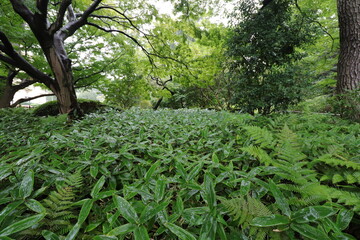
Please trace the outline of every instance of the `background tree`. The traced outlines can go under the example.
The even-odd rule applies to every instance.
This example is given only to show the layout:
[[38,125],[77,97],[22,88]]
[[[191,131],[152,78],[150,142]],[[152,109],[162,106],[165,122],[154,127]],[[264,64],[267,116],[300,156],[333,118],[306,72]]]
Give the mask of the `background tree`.
[[256,109],[259,113],[267,114],[275,110],[284,110],[291,104],[298,103],[301,99],[303,90],[309,81],[305,74],[303,75],[298,66],[298,61],[304,57],[303,51],[299,51],[299,47],[311,41],[315,36],[316,28],[309,19],[299,12],[294,1],[290,0],[274,0],[272,1],[264,1],[262,6],[252,1],[240,1],[234,12],[235,17],[234,22],[234,32],[229,41],[228,46],[228,54],[231,59],[228,76],[231,80],[236,91],[233,98],[233,104],[248,112],[253,114]]
[[223,108],[223,99],[219,93],[221,89],[217,78],[222,70],[221,62],[225,61],[224,50],[224,44],[228,31],[223,25],[210,22],[206,17],[203,19],[194,21],[187,19],[172,19],[164,16],[164,20],[156,25],[154,31],[167,41],[169,46],[168,50],[165,54],[173,57],[177,57],[179,61],[187,63],[184,65],[180,65],[176,62],[163,61],[165,59],[157,59],[157,64],[158,68],[151,69],[150,75],[158,79],[169,79],[172,75],[172,81],[168,82],[165,89],[161,85],[157,85],[155,81],[152,81],[152,85],[157,86],[157,91],[153,95],[164,99],[162,106],[174,108],[193,107],[212,107]]
[[[133,1],[129,3],[120,2],[110,5],[102,3],[102,0],[98,0],[90,2],[84,1],[79,1],[63,0],[58,3],[44,0],[38,0],[35,2],[24,2],[17,0],[10,0],[13,10],[29,25],[23,30],[33,33],[48,65],[48,69],[44,71],[36,67],[36,63],[30,58],[25,59],[22,55],[21,47],[11,43],[12,38],[9,33],[12,29],[0,30],[0,60],[4,63],[12,66],[25,72],[31,77],[47,86],[57,97],[60,107],[60,113],[81,112],[77,103],[75,91],[74,67],[67,48],[65,40],[73,36],[79,40],[82,36],[74,33],[81,33],[80,29],[90,26],[105,32],[123,35],[135,43],[149,56],[152,55],[143,46],[138,37],[142,36],[149,37],[135,25],[148,21],[152,17],[149,17],[153,12],[151,7],[146,8],[147,4],[141,1]],[[138,8],[141,4],[148,14],[143,14],[135,21],[131,16],[133,10]],[[123,13],[127,10],[127,16]]]
[[338,8],[339,21],[340,35],[340,53],[338,65],[338,72],[337,93],[343,95],[341,110],[342,113],[355,120],[360,121],[360,64],[359,60],[360,56],[360,0],[347,1],[343,0],[337,0]]

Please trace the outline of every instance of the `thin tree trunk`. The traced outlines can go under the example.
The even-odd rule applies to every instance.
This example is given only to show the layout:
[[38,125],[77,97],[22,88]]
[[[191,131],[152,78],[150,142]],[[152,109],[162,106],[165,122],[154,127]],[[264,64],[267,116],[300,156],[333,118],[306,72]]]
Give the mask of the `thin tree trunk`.
[[[347,116],[355,120],[360,121],[360,104],[359,100],[360,76],[360,0],[338,0],[338,9],[340,33],[340,53],[338,65],[338,71],[337,94],[343,95],[341,101],[343,101],[343,107],[350,106],[345,112],[350,111],[351,116]],[[346,95],[350,92],[354,92],[352,94]],[[357,89],[358,93],[354,93]],[[344,112],[344,108],[343,110],[340,112]]]

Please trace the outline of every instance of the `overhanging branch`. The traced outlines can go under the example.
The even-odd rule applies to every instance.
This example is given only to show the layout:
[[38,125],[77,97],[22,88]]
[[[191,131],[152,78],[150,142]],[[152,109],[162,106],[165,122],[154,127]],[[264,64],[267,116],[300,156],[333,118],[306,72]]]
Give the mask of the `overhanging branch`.
[[49,96],[53,96],[56,94],[51,93],[49,94],[43,94],[36,96],[27,98],[23,98],[19,99],[14,103],[9,106],[13,108],[14,107],[15,107],[20,104],[24,102],[30,101],[38,98]]
[[0,50],[5,53],[8,57],[4,56],[5,55],[0,54],[0,61],[4,62],[20,69],[27,73],[30,76],[35,79],[37,79],[44,84],[49,86],[54,80],[49,76],[42,72],[36,68],[16,52],[13,47],[6,35],[2,32],[0,30],[0,41],[4,44],[0,46]]

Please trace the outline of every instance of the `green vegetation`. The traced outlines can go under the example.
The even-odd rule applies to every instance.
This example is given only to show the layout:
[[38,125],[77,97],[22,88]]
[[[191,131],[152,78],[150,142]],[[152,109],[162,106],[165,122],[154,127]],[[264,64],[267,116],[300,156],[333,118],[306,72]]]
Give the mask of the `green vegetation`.
[[142,110],[134,109],[121,112],[110,110],[103,113],[92,113],[71,125],[66,125],[66,116],[40,118],[33,115],[28,109],[0,110],[0,235],[1,239],[214,239],[359,239],[360,203],[360,125],[323,114],[255,116],[193,109],[183,110]]
[[[57,101],[50,101],[38,106],[33,110],[33,114],[37,116],[55,116],[60,114],[58,103]],[[81,108],[85,114],[91,113],[106,107],[106,106],[97,101],[86,99],[78,99],[79,104]]]
[[[1,0],[0,5],[0,240],[28,239],[63,240],[83,239],[106,240],[225,240],[229,239],[254,240],[340,240],[360,239],[360,124],[360,98],[359,1],[309,0],[180,0],[149,1],[142,0]],[[32,109],[11,108],[50,94],[57,99]],[[33,85],[53,92],[15,100],[16,94]],[[80,100],[80,91],[87,98],[100,99],[104,102]]]

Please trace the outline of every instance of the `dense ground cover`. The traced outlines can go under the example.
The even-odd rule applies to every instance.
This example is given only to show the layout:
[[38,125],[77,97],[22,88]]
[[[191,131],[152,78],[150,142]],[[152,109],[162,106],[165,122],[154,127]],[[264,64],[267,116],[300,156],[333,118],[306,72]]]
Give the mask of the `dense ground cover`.
[[91,114],[72,125],[65,125],[65,116],[44,118],[34,117],[28,110],[0,110],[0,239],[174,239],[359,239],[360,207],[360,125],[325,115],[275,115],[271,117],[264,117],[200,110],[132,110],[121,112],[110,110],[104,113]]

